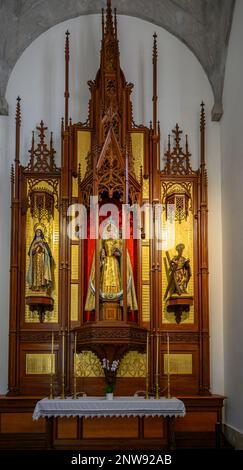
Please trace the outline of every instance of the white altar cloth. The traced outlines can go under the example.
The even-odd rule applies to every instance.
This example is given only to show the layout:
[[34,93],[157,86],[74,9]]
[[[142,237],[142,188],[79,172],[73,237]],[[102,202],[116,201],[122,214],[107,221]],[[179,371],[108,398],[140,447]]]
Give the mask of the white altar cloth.
[[52,400],[45,398],[37,402],[33,415],[33,419],[36,420],[42,417],[50,418],[51,417],[82,417],[86,418],[101,417],[161,417],[176,417],[185,415],[185,405],[181,400],[174,398],[168,399],[164,398],[156,399],[145,399],[142,397],[116,397],[112,400],[108,400],[104,397],[83,397],[78,399],[67,398],[65,399],[56,398]]

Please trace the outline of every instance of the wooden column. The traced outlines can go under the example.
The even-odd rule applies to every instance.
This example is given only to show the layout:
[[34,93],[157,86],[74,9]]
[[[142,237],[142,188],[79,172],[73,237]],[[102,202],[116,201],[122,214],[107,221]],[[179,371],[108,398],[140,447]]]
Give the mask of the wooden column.
[[[151,264],[150,268],[151,274],[151,283],[150,287],[151,303],[151,332],[153,332],[153,341],[151,341],[151,356],[152,360],[151,369],[151,380],[152,388],[155,389],[155,378],[156,356],[156,333],[159,329],[160,321],[160,298],[161,294],[160,281],[160,257],[157,244],[158,240],[155,239],[156,231],[155,229],[156,225],[156,207],[160,202],[160,166],[158,160],[160,143],[159,138],[157,118],[157,103],[158,99],[157,92],[157,60],[158,56],[157,47],[157,36],[155,32],[154,36],[153,49],[153,126],[150,130],[150,204],[152,204],[153,210],[153,237],[150,243],[150,259]],[[159,369],[160,367],[160,360],[159,362]]]
[[67,29],[66,35],[65,50],[65,90],[64,94],[65,100],[65,130],[69,129],[68,128],[69,114],[69,95],[70,97],[69,88],[69,62],[70,58],[69,49],[69,37],[70,33]]
[[200,393],[205,394],[209,394],[210,381],[209,352],[209,310],[208,287],[208,278],[209,274],[208,269],[208,217],[207,174],[205,158],[205,115],[204,102],[201,106],[200,133],[200,150],[201,154],[200,175],[200,256],[200,282],[201,286],[200,293],[200,354],[201,374]]
[[[99,297],[100,289],[100,246],[99,233],[100,232],[96,233],[95,248],[95,321],[100,321],[100,301]],[[97,144],[95,141],[95,154],[94,169],[95,169],[94,173],[93,184],[93,195],[97,197],[98,199],[98,173],[97,175],[98,151]],[[96,231],[98,230],[99,232],[99,211],[96,212],[98,212],[95,217]]]
[[18,394],[19,388],[18,380],[19,372],[18,364],[19,352],[18,344],[19,340],[19,317],[18,312],[20,312],[19,308],[20,298],[18,294],[20,263],[19,238],[20,210],[19,189],[20,167],[20,162],[19,158],[20,154],[20,139],[21,117],[20,97],[17,98],[16,113],[16,127],[15,150],[15,164],[11,172],[11,240],[10,275],[10,313],[9,336],[9,365],[8,369],[9,373],[8,380],[9,395]]
[[[127,251],[127,247],[126,238],[122,240],[123,246],[123,267],[122,265],[123,280],[123,321],[127,322],[127,255],[126,257]],[[128,200],[129,184],[128,177],[129,179],[128,170],[128,151],[126,151],[125,162],[125,204],[128,205]],[[126,226],[127,228],[127,223]]]

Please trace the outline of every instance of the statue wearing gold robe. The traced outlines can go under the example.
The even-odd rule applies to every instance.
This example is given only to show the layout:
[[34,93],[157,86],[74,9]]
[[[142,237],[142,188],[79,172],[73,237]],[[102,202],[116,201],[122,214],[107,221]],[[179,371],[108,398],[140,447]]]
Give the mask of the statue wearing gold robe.
[[[122,267],[123,262],[122,241],[118,238],[118,234],[116,226],[111,221],[106,228],[106,234],[103,234],[103,239],[100,243],[100,299],[103,303],[111,301],[118,302],[121,307],[123,304]],[[138,310],[132,267],[128,250],[126,250],[127,272],[127,307],[134,311]],[[95,309],[95,256],[94,254],[92,265],[87,296],[85,306],[85,311],[91,311]]]

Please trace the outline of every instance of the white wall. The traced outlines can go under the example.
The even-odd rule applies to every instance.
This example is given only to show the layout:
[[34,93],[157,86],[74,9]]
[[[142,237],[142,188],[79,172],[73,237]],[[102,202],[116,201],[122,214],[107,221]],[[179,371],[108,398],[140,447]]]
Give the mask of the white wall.
[[0,120],[0,394],[6,392],[7,386],[8,356],[8,337],[9,307],[9,260],[10,256],[9,245],[9,232],[10,210],[10,168],[8,148],[8,132],[9,118],[1,115]]
[[[161,122],[162,138],[162,152],[164,148],[164,140],[177,121],[189,137],[193,167],[197,169],[199,162],[199,122],[200,104],[203,99],[206,104],[207,114],[207,158],[209,178],[209,228],[210,284],[211,332],[212,338],[211,353],[212,391],[223,394],[223,336],[222,313],[221,220],[221,206],[220,191],[221,185],[220,162],[220,147],[219,124],[210,122],[209,112],[213,105],[213,96],[209,83],[201,66],[192,53],[177,39],[164,30],[139,19],[122,16],[119,20],[119,33],[121,56],[121,63],[127,79],[135,84],[133,96],[135,122],[148,124],[152,116],[152,54],[151,56],[154,29],[158,34],[159,62],[159,118]],[[59,139],[60,120],[63,115],[64,65],[64,34],[67,28],[71,31],[71,89],[70,110],[73,121],[86,120],[89,95],[86,81],[94,78],[99,65],[99,58],[101,31],[101,19],[99,15],[91,15],[77,18],[58,25],[46,32],[29,46],[18,61],[10,77],[7,92],[7,99],[9,104],[11,125],[11,136],[15,135],[13,128],[14,122],[15,100],[18,93],[22,98],[22,141],[21,146],[22,162],[26,163],[27,151],[30,146],[31,132],[35,125],[43,118],[48,128],[54,131],[54,143],[59,152]],[[13,141],[11,137],[9,157],[13,156]]]
[[242,46],[243,40],[243,1],[237,1],[234,16],[227,60],[224,93],[224,114],[221,123],[222,175],[223,238],[223,293],[224,317],[225,393],[228,398],[226,410],[226,423],[243,432],[243,322],[242,293],[243,279],[242,275],[243,255],[243,144],[242,136],[243,128],[243,96],[242,92],[243,74]]

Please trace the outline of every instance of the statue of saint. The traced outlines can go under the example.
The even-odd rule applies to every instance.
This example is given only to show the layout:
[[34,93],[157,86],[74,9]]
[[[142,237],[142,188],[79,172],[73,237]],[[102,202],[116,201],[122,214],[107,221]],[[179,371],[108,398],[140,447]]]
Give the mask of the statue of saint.
[[[102,236],[100,252],[100,300],[104,303],[108,301],[118,302],[121,307],[122,305],[123,294],[122,279],[122,260],[123,256],[122,249],[122,241],[119,237],[119,231],[111,218],[110,218],[104,228]],[[128,250],[126,254],[127,258],[127,307],[135,312],[138,308],[131,262]],[[95,256],[94,254],[92,265],[87,296],[85,306],[85,311],[91,311],[95,309]]]
[[27,281],[29,288],[33,291],[39,292],[48,291],[52,286],[52,274],[51,269],[53,260],[51,251],[49,246],[45,239],[43,231],[39,227],[35,231],[35,235],[30,246],[28,254],[30,259],[29,263],[29,267],[27,275]]
[[183,252],[185,248],[184,244],[181,243],[176,246],[176,250],[178,254],[172,258],[169,262],[169,280],[167,288],[164,297],[166,298],[168,294],[173,295],[177,295],[188,294],[187,290],[187,286],[190,279],[191,275],[190,259],[183,256]]

